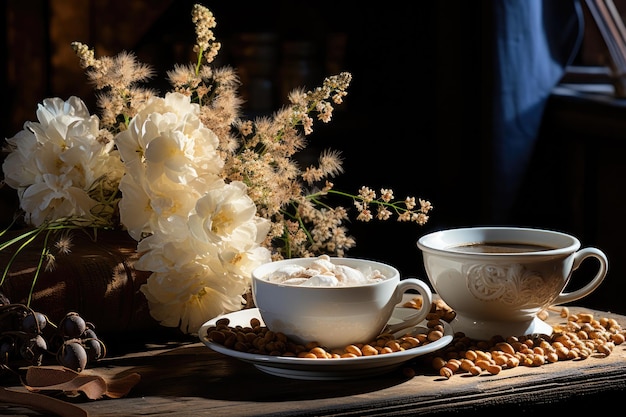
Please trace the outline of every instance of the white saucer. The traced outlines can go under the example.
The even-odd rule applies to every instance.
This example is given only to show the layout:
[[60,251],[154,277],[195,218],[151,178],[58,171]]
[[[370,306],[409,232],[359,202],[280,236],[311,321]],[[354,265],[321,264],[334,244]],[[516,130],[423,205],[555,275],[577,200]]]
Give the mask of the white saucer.
[[[258,318],[263,324],[258,308],[247,309],[217,317],[207,322],[200,328],[198,335],[201,341],[208,347],[217,352],[251,363],[260,370],[271,375],[295,379],[312,380],[339,380],[352,379],[386,373],[398,368],[405,362],[413,358],[433,352],[442,348],[449,344],[453,338],[453,332],[451,326],[444,322],[444,336],[440,339],[423,346],[392,353],[354,358],[322,359],[312,359],[274,356],[240,352],[211,341],[207,336],[207,329],[215,324],[218,319],[226,318],[230,320],[230,326],[249,326],[250,318]],[[400,318],[415,312],[413,308],[396,307],[389,323],[394,323]],[[402,335],[408,332],[417,333],[426,329],[425,325],[402,331]]]
[[481,320],[463,316],[457,313],[455,317],[450,323],[455,333],[459,332],[463,333],[467,337],[478,340],[488,340],[495,335],[513,335],[518,336],[535,334],[552,335],[553,331],[552,326],[537,317],[531,318],[525,321],[493,321]]

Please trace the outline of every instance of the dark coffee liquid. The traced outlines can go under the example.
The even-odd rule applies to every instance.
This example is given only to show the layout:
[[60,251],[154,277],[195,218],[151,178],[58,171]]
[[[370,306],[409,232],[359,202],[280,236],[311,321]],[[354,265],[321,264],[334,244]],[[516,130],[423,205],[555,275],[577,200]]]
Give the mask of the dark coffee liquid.
[[451,247],[450,249],[462,252],[481,253],[512,253],[535,252],[556,249],[552,247],[540,245],[505,242],[482,242],[478,243],[473,243]]

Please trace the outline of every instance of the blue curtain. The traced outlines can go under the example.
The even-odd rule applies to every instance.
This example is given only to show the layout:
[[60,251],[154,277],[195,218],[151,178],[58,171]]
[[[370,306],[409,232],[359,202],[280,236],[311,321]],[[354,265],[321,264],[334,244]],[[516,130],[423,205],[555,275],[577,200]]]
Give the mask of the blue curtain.
[[583,33],[583,19],[581,5],[578,0],[493,0],[494,45],[493,62],[493,149],[493,217],[496,222],[505,222],[527,170],[537,138],[547,100],[552,90],[564,74],[565,67],[571,63],[579,49]]

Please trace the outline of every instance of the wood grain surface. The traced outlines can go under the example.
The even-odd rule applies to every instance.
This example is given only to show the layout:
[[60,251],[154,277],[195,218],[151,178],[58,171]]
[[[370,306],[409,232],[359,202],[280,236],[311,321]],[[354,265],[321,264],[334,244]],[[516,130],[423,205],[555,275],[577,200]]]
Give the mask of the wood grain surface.
[[[578,408],[593,401],[597,404],[608,404],[626,393],[626,344],[618,345],[608,357],[596,355],[583,360],[562,361],[537,367],[520,367],[504,370],[498,375],[483,374],[476,376],[457,374],[447,381],[419,359],[387,374],[354,380],[334,381],[313,381],[289,379],[265,374],[250,364],[215,352],[198,342],[147,346],[144,350],[106,358],[97,369],[102,375],[111,377],[139,373],[142,379],[125,398],[90,401],[78,398],[68,400],[92,417],[119,416],[158,416],[173,415],[206,416],[367,416],[434,415],[457,413],[482,415],[497,414],[511,416],[536,411],[563,412]],[[18,406],[0,402],[0,415],[44,416]],[[612,317],[626,327],[626,317],[602,312],[593,312],[598,317]],[[418,371],[414,377],[407,377],[401,370],[407,365]],[[553,324],[562,321],[556,314],[548,320]],[[25,392],[24,388],[17,386],[7,389]],[[573,313],[578,309],[569,307]]]

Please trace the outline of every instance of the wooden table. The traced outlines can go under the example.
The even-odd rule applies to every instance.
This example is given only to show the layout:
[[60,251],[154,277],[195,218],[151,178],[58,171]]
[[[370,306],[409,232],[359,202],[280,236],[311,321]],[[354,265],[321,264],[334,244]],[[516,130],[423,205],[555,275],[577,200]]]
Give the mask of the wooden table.
[[[576,410],[591,405],[599,413],[615,406],[623,408],[623,396],[626,392],[626,344],[618,345],[608,357],[597,356],[577,361],[564,361],[532,368],[522,367],[504,370],[498,375],[483,374],[476,376],[457,374],[448,380],[441,377],[432,369],[416,360],[412,365],[419,372],[413,377],[406,377],[400,369],[378,376],[356,380],[332,381],[313,381],[289,379],[265,374],[250,364],[215,352],[198,342],[148,345],[140,351],[116,354],[105,359],[94,370],[105,375],[139,373],[142,378],[126,397],[117,399],[86,400],[81,398],[67,400],[91,417],[118,416],[155,416],[170,415],[203,416],[402,416],[459,412],[484,416],[490,413],[506,416],[526,414],[533,411],[547,412]],[[40,416],[45,415],[24,407],[0,402],[0,415]],[[626,316],[594,311],[596,317],[613,317],[626,328]],[[564,320],[554,314],[548,321],[554,323]],[[7,389],[26,392],[20,385]],[[571,312],[583,310],[570,307]]]

